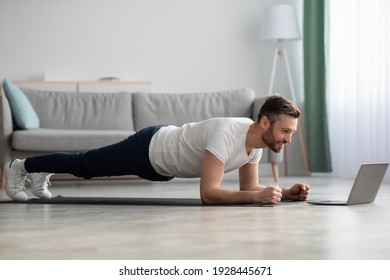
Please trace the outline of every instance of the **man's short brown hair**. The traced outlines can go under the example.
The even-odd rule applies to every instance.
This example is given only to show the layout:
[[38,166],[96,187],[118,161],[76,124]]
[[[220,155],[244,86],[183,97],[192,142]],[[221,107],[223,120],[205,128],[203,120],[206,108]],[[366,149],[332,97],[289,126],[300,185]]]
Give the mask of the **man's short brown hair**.
[[266,115],[272,126],[275,121],[279,119],[280,115],[285,114],[291,116],[295,118],[299,118],[301,113],[298,107],[290,100],[282,96],[278,95],[274,95],[267,98],[265,102],[261,108],[257,117],[258,123],[262,117]]

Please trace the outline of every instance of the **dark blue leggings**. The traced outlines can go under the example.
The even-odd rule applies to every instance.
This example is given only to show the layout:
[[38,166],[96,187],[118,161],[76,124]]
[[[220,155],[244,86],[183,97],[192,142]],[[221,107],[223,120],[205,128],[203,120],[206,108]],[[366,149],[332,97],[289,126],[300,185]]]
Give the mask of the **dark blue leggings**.
[[84,152],[70,153],[60,152],[26,158],[25,165],[26,171],[30,173],[39,172],[58,173],[65,173],[88,179],[95,177],[130,175],[136,175],[142,178],[153,181],[167,181],[173,179],[173,177],[169,177],[158,174],[151,165],[149,158],[149,147],[151,139],[154,134],[161,126],[153,126],[142,129],[126,139],[120,142],[100,148]]

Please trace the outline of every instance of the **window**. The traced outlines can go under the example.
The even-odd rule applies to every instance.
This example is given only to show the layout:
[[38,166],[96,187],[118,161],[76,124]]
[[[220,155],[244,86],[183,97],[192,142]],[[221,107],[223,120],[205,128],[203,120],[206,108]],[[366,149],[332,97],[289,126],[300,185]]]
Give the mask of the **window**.
[[[333,170],[335,175],[343,177],[354,177],[361,163],[365,162],[390,161],[390,6],[390,1],[382,0],[328,0],[328,15],[327,96],[330,140]],[[385,181],[390,182],[390,172],[386,173]]]

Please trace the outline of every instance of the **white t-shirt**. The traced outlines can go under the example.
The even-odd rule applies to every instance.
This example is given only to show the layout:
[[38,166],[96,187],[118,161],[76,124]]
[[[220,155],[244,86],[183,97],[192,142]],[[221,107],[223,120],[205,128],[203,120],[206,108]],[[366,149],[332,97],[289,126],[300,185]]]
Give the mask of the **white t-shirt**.
[[248,118],[215,118],[199,122],[186,124],[180,127],[172,126],[163,127],[158,130],[152,138],[149,149],[149,158],[154,169],[161,175],[187,178],[196,177],[200,177],[205,150],[207,150],[217,157],[225,166],[225,173],[239,168],[248,163],[258,163],[262,155],[262,149],[253,149],[250,155],[246,154],[245,141],[247,132],[253,121]]

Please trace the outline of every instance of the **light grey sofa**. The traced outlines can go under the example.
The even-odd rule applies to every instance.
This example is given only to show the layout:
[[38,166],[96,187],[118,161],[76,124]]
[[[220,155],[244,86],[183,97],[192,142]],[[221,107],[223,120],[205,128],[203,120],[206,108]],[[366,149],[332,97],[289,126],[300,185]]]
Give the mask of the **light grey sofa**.
[[[60,151],[83,151],[99,147],[123,140],[136,131],[147,126],[158,124],[168,124],[179,125],[189,122],[198,121],[214,117],[247,117],[256,119],[258,112],[266,97],[255,97],[254,91],[250,89],[242,89],[227,91],[200,93],[134,93],[128,92],[106,93],[81,93],[27,89],[22,89],[39,118],[39,129],[18,129],[13,120],[11,109],[3,88],[1,86],[0,107],[0,142],[1,146],[0,157],[0,166],[14,158],[24,158],[28,156]],[[282,154],[265,151],[261,162],[269,162],[273,165],[274,179],[278,180],[278,164],[282,159]]]

